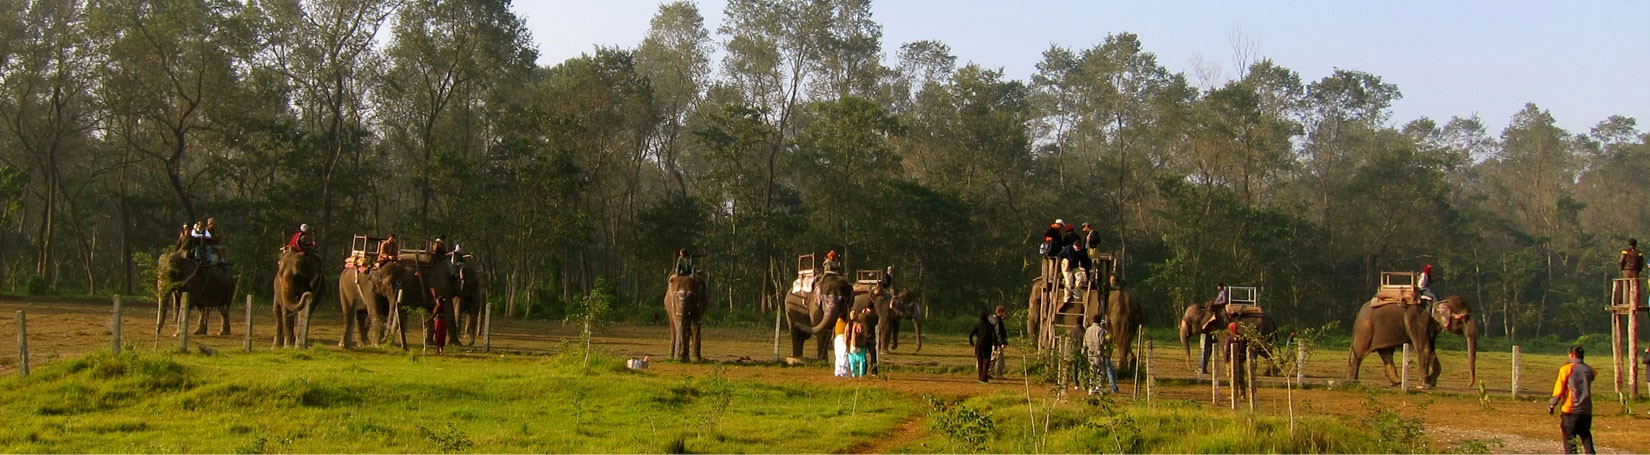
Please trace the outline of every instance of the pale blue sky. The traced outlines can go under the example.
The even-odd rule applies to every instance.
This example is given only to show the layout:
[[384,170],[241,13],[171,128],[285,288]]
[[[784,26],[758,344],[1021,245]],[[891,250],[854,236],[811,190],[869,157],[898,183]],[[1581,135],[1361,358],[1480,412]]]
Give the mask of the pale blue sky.
[[[1611,114],[1639,118],[1641,132],[1650,128],[1650,2],[1424,1],[1327,2],[1317,1],[1222,1],[1218,2],[1090,1],[882,0],[873,4],[874,17],[883,27],[884,59],[889,62],[901,43],[934,38],[949,45],[960,60],[1004,69],[1009,77],[1026,80],[1050,44],[1080,49],[1094,46],[1110,33],[1131,32],[1171,71],[1184,72],[1196,83],[1195,60],[1218,67],[1225,78],[1234,75],[1231,37],[1237,32],[1255,44],[1258,54],[1296,71],[1308,82],[1327,76],[1336,67],[1367,71],[1398,85],[1405,97],[1394,105],[1394,121],[1400,123],[1424,116],[1443,121],[1452,116],[1479,115],[1495,136],[1526,101],[1550,111],[1562,128],[1581,134]],[[525,19],[540,52],[539,64],[550,65],[591,51],[597,45],[633,47],[641,42],[660,0],[609,0],[601,1],[522,1],[515,8]],[[716,41],[715,29],[723,21],[723,0],[699,0],[700,9]]]

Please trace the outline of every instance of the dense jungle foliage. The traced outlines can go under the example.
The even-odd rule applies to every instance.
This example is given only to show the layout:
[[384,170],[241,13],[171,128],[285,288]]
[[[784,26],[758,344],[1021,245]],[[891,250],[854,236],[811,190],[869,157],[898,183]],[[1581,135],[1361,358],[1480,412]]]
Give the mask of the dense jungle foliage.
[[183,223],[215,216],[247,292],[267,293],[276,250],[302,222],[315,227],[327,258],[347,255],[353,235],[447,236],[493,271],[495,294],[513,315],[528,307],[557,307],[604,278],[625,305],[655,306],[677,249],[700,253],[718,305],[748,312],[767,308],[795,270],[797,255],[837,249],[854,269],[893,265],[902,285],[918,290],[932,313],[957,315],[1000,304],[1023,304],[1042,231],[1054,218],[1093,223],[1125,261],[1122,272],[1147,308],[1148,324],[1172,324],[1185,303],[1210,298],[1215,281],[1263,287],[1262,302],[1288,326],[1349,321],[1382,272],[1436,264],[1440,290],[1470,297],[1490,336],[1526,338],[1601,331],[1617,251],[1650,222],[1650,206],[1630,197],[1650,168],[1650,138],[1627,117],[1602,118],[1589,131],[1565,131],[1538,105],[1481,117],[1394,119],[1400,88],[1350,62],[1315,81],[1253,52],[1240,52],[1227,78],[1172,73],[1133,33],[1048,48],[1028,81],[953,54],[943,42],[883,43],[869,0],[730,0],[723,18],[704,18],[689,1],[661,4],[643,41],[539,67],[533,39],[508,0],[136,0],[0,2],[0,290],[22,293],[142,293],[153,287],[151,267]]

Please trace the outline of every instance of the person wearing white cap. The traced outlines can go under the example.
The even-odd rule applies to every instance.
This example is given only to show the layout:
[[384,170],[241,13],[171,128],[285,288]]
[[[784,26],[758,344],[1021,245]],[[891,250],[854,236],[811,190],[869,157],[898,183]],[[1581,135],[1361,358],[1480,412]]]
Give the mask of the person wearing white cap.
[[308,224],[301,224],[299,229],[289,240],[286,247],[294,252],[304,253],[308,250],[313,249],[314,244],[308,237],[310,231]]

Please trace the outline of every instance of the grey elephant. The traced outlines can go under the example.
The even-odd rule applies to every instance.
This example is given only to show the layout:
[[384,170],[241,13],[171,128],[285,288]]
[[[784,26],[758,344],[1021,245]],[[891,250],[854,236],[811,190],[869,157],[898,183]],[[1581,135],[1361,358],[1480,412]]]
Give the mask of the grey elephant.
[[[158,308],[156,334],[160,334],[168,317],[168,311],[180,307],[184,292],[189,294],[191,309],[199,309],[198,327],[193,334],[205,334],[207,325],[207,309],[216,309],[222,322],[220,336],[230,334],[229,310],[237,284],[236,279],[223,264],[208,266],[186,258],[181,250],[162,255],[158,260],[157,273],[157,300]],[[187,321],[180,321],[178,330],[180,333]]]
[[825,273],[814,280],[811,291],[794,289],[785,296],[786,316],[792,341],[792,357],[801,358],[803,344],[810,336],[818,336],[818,359],[827,359],[829,339],[836,324],[845,318],[852,305],[854,293],[852,282],[835,273]]
[[709,306],[705,283],[702,277],[694,275],[673,275],[668,278],[668,286],[663,302],[669,319],[671,346],[671,357],[686,362],[691,350],[693,360],[702,360],[702,321]]
[[1385,302],[1378,298],[1371,299],[1361,307],[1354,323],[1350,350],[1348,379],[1357,382],[1362,359],[1372,351],[1380,355],[1387,378],[1396,386],[1401,380],[1392,361],[1393,353],[1405,343],[1411,343],[1423,372],[1423,388],[1435,388],[1442,370],[1436,354],[1435,342],[1438,334],[1445,331],[1465,336],[1468,351],[1469,373],[1469,386],[1476,385],[1476,355],[1478,330],[1467,301],[1463,297],[1452,295],[1432,305]]
[[[1190,341],[1200,335],[1207,335],[1211,337],[1215,346],[1223,346],[1230,333],[1227,329],[1231,322],[1235,322],[1247,327],[1254,333],[1259,334],[1263,341],[1269,344],[1276,341],[1277,326],[1274,320],[1264,313],[1251,313],[1233,314],[1226,311],[1210,311],[1210,302],[1191,304],[1186,308],[1179,327],[1180,340],[1183,346],[1187,367],[1191,366],[1191,358]],[[1207,357],[1199,360],[1197,370],[1202,371],[1207,370]],[[1266,350],[1259,350],[1257,355],[1269,358]],[[1274,373],[1277,367],[1273,363],[1267,370]],[[1218,355],[1212,351],[1209,355]]]
[[298,333],[296,325],[297,316],[302,313],[307,321],[313,312],[315,299],[319,294],[324,281],[319,259],[312,255],[284,249],[278,261],[278,269],[273,282],[274,298],[273,304],[277,323],[277,333],[274,344],[279,347],[300,345],[300,340],[307,340],[308,333]]

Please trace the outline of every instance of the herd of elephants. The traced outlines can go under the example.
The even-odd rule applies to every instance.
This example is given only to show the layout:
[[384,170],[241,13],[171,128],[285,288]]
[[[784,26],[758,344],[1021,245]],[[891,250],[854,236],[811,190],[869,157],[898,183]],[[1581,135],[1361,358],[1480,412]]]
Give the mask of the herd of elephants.
[[[475,263],[458,264],[450,257],[438,257],[419,250],[403,250],[398,261],[372,265],[367,252],[356,250],[344,263],[336,284],[346,326],[340,346],[353,349],[356,337],[375,346],[387,341],[389,333],[400,333],[400,346],[406,348],[404,310],[417,307],[448,318],[452,339],[473,344],[480,327],[480,313],[486,299],[484,271]],[[1450,296],[1432,303],[1416,298],[1413,292],[1390,293],[1385,289],[1360,307],[1354,322],[1347,377],[1356,381],[1362,359],[1373,351],[1381,356],[1386,376],[1395,385],[1399,380],[1392,354],[1405,343],[1412,345],[1423,372],[1423,387],[1434,387],[1442,371],[1434,347],[1438,335],[1445,331],[1464,336],[1468,352],[1469,386],[1476,384],[1477,327],[1465,298]],[[792,357],[801,358],[807,338],[818,338],[817,358],[826,360],[829,334],[839,321],[870,307],[878,317],[875,338],[881,350],[897,350],[902,323],[909,321],[916,330],[917,350],[921,349],[921,312],[911,291],[888,289],[880,279],[852,279],[837,273],[816,273],[799,265],[798,277],[784,300]],[[179,251],[161,256],[157,270],[157,335],[163,329],[169,310],[180,307],[187,292],[189,307],[201,309],[196,334],[206,334],[208,310],[216,309],[223,321],[220,335],[229,333],[228,311],[236,288],[235,278],[225,266],[201,264]],[[325,283],[323,261],[314,254],[283,250],[274,280],[274,310],[277,316],[276,346],[295,346],[308,337],[297,323],[297,315],[313,313],[315,299]],[[672,359],[701,359],[701,327],[709,302],[704,279],[697,275],[669,275],[663,303],[669,319]],[[1136,365],[1131,343],[1137,329],[1146,323],[1140,307],[1126,288],[1092,289],[1091,305],[1079,311],[1085,322],[1098,315],[1111,327],[1113,358],[1125,372]],[[1249,327],[1241,333],[1259,334],[1267,342],[1276,336],[1277,326],[1264,312],[1215,311],[1209,304],[1190,304],[1178,326],[1189,364],[1191,340],[1206,334],[1224,343],[1230,322]],[[1027,314],[1028,337],[1037,339],[1056,326],[1038,319],[1077,316],[1048,311],[1050,286],[1059,287],[1059,280],[1033,279]]]

